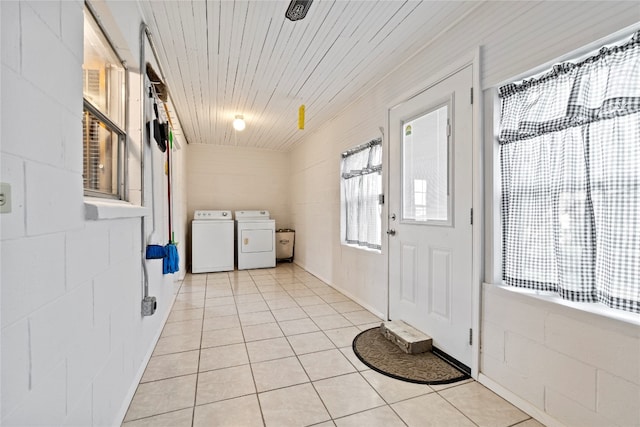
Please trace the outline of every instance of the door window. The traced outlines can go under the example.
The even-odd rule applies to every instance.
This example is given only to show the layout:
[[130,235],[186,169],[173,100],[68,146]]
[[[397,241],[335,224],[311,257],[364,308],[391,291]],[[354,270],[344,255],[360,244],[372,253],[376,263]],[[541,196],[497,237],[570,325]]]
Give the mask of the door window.
[[402,195],[403,199],[402,210],[402,220],[410,222],[439,222],[448,223],[450,218],[449,159],[449,138],[450,132],[449,103],[439,106],[411,120],[402,122]]

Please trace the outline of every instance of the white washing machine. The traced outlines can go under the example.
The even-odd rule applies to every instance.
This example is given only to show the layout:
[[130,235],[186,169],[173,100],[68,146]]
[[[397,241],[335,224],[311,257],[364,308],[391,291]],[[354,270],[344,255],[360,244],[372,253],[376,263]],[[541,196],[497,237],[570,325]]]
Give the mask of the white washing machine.
[[268,211],[235,211],[237,235],[237,266],[239,270],[247,269],[275,267],[276,263],[275,228],[275,220],[271,219]]
[[234,271],[234,222],[232,216],[232,212],[228,210],[196,210],[194,213],[194,218],[192,222],[192,273],[198,273],[228,271]]

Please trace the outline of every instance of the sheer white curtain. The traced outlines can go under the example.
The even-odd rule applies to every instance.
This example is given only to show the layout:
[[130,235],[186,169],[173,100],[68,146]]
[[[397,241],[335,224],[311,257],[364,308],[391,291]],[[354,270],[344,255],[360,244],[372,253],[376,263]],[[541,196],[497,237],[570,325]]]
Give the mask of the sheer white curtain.
[[358,245],[374,249],[381,249],[381,213],[379,201],[379,196],[382,192],[381,172],[382,168],[382,139],[376,139],[346,152],[342,153],[341,170],[341,191],[343,222],[342,239],[345,243]]
[[500,140],[501,148],[503,251],[503,278],[504,284],[557,292],[564,298],[572,301],[601,302],[615,308],[640,313],[640,32],[624,45],[600,49],[598,54],[579,63],[561,63],[542,77],[500,87],[502,106]]

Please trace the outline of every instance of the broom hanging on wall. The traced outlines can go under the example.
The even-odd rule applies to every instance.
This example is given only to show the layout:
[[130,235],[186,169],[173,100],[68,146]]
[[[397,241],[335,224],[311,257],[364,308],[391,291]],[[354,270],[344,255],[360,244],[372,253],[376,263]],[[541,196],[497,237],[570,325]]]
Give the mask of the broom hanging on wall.
[[172,209],[173,207],[171,197],[171,173],[172,169],[171,164],[171,152],[173,148],[173,127],[166,103],[165,102],[164,106],[170,126],[168,134],[167,148],[167,183],[168,205],[168,219],[169,239],[168,243],[165,247],[166,254],[163,260],[163,274],[174,273],[179,271],[179,256],[173,234],[172,225]]

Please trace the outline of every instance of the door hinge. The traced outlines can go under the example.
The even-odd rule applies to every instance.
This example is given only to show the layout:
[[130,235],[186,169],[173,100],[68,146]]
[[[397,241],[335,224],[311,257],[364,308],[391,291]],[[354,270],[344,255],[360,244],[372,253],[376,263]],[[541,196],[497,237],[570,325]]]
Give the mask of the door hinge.
[[470,103],[473,104],[474,100],[474,96],[473,87],[471,87],[470,90]]
[[378,201],[380,205],[384,204],[384,194],[379,194],[378,197]]
[[447,136],[450,137],[451,135],[451,125],[449,120],[447,120]]
[[472,327],[471,329],[470,327],[469,332],[469,345],[472,345],[473,343]]
[[473,208],[471,208],[470,211],[470,224],[473,225]]

